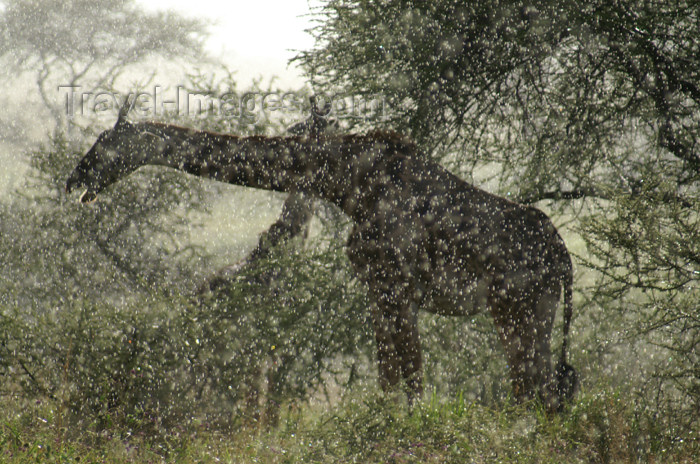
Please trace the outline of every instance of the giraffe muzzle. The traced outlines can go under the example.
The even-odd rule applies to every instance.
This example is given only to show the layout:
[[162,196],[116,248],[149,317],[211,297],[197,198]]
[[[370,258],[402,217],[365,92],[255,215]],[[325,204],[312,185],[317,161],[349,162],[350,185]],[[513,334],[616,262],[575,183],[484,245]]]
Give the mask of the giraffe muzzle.
[[[75,173],[67,180],[65,190],[66,194],[69,194],[74,191],[81,187],[87,187],[86,183],[77,177]],[[89,187],[83,191],[83,192],[79,198],[79,202],[83,204],[88,204],[92,203],[97,200],[98,193]]]
[[89,204],[94,203],[97,199],[97,194],[93,192],[92,192],[88,189],[86,189],[81,195],[79,199],[79,202],[83,204]]

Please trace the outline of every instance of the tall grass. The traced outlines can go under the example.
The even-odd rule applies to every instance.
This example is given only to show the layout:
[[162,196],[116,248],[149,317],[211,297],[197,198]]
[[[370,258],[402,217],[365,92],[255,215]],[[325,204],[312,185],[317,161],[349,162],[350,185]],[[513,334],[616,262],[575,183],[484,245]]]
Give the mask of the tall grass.
[[195,420],[182,424],[181,428],[161,435],[133,434],[118,426],[97,431],[92,425],[73,431],[71,440],[66,440],[57,415],[61,405],[55,400],[30,404],[7,403],[0,416],[0,462],[12,463],[119,462],[149,463],[162,462],[249,462],[272,463],[302,462],[333,463],[355,462],[372,463],[524,462],[555,463],[696,462],[699,451],[696,433],[670,444],[667,434],[655,428],[652,422],[641,420],[632,403],[614,391],[585,392],[564,414],[549,418],[535,405],[514,405],[507,403],[497,407],[489,407],[457,399],[445,401],[433,396],[411,410],[394,397],[368,393],[355,393],[342,400],[329,411],[319,405],[285,405],[280,425],[275,429],[243,428],[222,432]]

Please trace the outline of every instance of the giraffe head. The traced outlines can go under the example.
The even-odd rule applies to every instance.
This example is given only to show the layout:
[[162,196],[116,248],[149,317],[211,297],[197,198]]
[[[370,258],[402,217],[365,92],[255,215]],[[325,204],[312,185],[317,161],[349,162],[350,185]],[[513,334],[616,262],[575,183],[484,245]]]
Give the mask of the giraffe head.
[[162,143],[163,138],[127,121],[126,117],[132,106],[128,97],[120,110],[117,121],[114,127],[101,133],[94,144],[72,172],[66,183],[66,193],[81,187],[86,188],[80,198],[80,203],[90,203],[94,201],[102,190],[146,164],[158,143]]

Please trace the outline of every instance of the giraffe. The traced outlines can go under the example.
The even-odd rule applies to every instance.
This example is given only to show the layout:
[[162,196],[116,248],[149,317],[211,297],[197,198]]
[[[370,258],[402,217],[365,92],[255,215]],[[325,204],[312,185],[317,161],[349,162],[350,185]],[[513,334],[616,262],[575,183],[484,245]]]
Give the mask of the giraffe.
[[[523,206],[474,187],[437,164],[423,159],[415,144],[400,134],[379,132],[365,134],[267,137],[261,136],[239,137],[200,131],[154,122],[130,123],[126,117],[129,110],[128,98],[113,128],[103,132],[67,179],[66,192],[85,187],[80,202],[91,203],[104,189],[144,165],[166,166],[194,175],[248,187],[291,193],[298,192],[336,204],[354,223],[346,245],[348,258],[359,278],[367,283],[376,342],[380,385],[386,392],[404,382],[409,404],[422,395],[422,357],[417,322],[418,308],[437,314],[463,317],[490,310],[508,362],[514,398],[520,402],[540,397],[549,412],[559,410],[574,393],[578,381],[575,371],[567,362],[567,342],[572,313],[573,267],[566,245],[549,218],[535,207]],[[563,341],[561,354],[554,370],[551,365],[551,332],[562,289],[564,297]]]
[[[313,199],[298,193],[290,193],[284,203],[278,220],[266,231],[261,235],[255,248],[242,260],[232,265],[226,266],[207,278],[197,290],[197,299],[200,304],[206,304],[209,297],[224,294],[229,290],[234,280],[242,275],[247,275],[247,279],[256,283],[262,288],[270,288],[272,283],[279,278],[279,274],[273,267],[261,271],[256,268],[260,261],[270,256],[273,249],[290,241],[297,237],[305,238],[308,233],[309,223],[313,213]],[[279,357],[275,352],[269,355],[267,373],[262,364],[254,365],[243,379],[246,386],[244,414],[256,424],[262,418],[262,423],[274,427],[279,423],[279,403],[275,401],[277,380],[277,368],[282,367],[286,357]],[[330,112],[330,100],[320,109],[315,95],[309,98],[311,115],[305,120],[289,127],[286,132],[295,135],[303,135],[310,138],[316,138],[335,122],[327,118]],[[267,378],[267,390],[262,395],[262,380],[264,373]],[[259,404],[262,396],[264,406],[261,418]]]

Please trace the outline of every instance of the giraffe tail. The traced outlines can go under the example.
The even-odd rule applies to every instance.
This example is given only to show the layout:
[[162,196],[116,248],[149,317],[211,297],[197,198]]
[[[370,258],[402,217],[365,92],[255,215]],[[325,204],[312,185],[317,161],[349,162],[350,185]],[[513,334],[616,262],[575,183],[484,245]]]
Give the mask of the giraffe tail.
[[570,328],[572,316],[573,308],[572,300],[573,296],[573,270],[570,258],[568,256],[568,266],[566,267],[563,285],[564,289],[564,297],[562,350],[560,358],[555,370],[557,392],[560,400],[560,404],[573,397],[578,385],[578,376],[575,370],[567,361],[567,354]]
[[564,284],[564,302],[563,325],[563,333],[562,350],[560,359],[560,363],[565,364],[567,361],[568,341],[573,309],[572,299],[573,287],[573,274],[571,266],[569,264],[566,274]]

